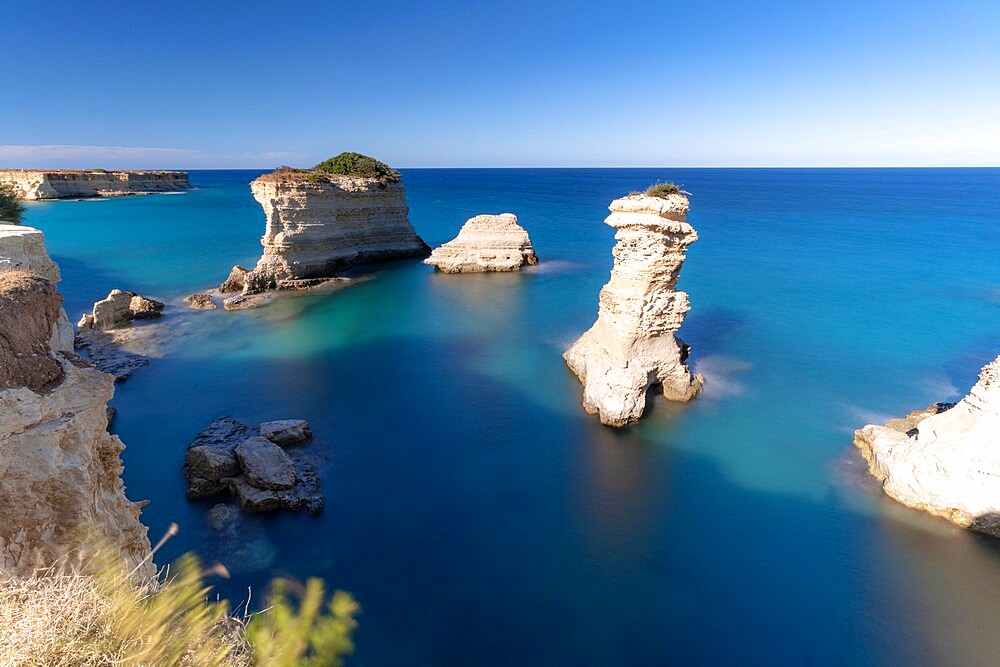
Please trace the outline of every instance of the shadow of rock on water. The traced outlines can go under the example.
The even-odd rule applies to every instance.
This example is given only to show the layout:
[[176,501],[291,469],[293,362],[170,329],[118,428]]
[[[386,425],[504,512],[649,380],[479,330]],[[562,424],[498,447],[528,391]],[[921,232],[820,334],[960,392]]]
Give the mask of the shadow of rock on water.
[[724,308],[713,308],[699,310],[695,307],[687,316],[679,333],[679,337],[692,346],[692,359],[717,353],[721,350],[725,349],[724,342],[740,334],[740,330],[748,326],[749,320],[746,314],[736,310]]

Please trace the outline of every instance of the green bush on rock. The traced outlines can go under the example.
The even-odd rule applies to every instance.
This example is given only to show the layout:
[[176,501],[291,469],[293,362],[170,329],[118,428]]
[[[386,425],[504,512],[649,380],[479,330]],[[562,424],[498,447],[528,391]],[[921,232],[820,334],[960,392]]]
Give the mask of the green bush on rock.
[[0,221],[9,222],[20,225],[25,208],[11,189],[4,186],[0,186]]
[[387,165],[371,157],[355,152],[344,152],[318,164],[312,169],[314,171],[337,175],[343,175],[368,178],[376,178],[384,182],[398,182],[402,176]]

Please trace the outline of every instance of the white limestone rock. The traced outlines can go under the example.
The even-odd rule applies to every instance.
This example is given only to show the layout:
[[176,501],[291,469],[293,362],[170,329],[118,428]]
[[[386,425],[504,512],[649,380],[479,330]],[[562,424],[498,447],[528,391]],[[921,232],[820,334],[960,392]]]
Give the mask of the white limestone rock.
[[0,171],[0,185],[10,189],[21,199],[32,200],[133,195],[180,191],[190,189],[189,175],[182,171],[138,170],[39,170],[8,169]]
[[689,349],[676,335],[689,308],[687,293],[675,290],[687,246],[698,239],[696,232],[685,220],[690,206],[687,198],[680,194],[657,197],[635,194],[611,202],[607,224],[618,229],[611,280],[601,289],[598,319],[595,324],[564,353],[564,359],[584,384],[583,406],[588,413],[597,414],[605,425],[620,426],[639,420],[645,410],[647,391],[658,386],[667,400],[688,401],[698,394],[704,381],[701,375],[692,376],[686,364]]
[[127,325],[136,319],[148,319],[160,317],[165,306],[162,302],[156,301],[139,295],[134,292],[115,289],[111,291],[107,297],[95,303],[91,314],[84,314],[78,324],[79,330],[92,329],[103,331],[114,329]]
[[855,432],[854,442],[868,463],[871,474],[881,481],[886,494],[903,504],[947,519],[961,526],[1000,537],[1000,355],[982,369],[978,381],[966,397],[953,406],[936,404],[901,419],[893,420],[882,426],[868,425]]
[[482,272],[502,272],[519,270],[525,266],[537,264],[538,260],[526,230],[518,224],[516,216],[510,213],[495,215],[479,215],[470,219],[464,224],[456,238],[433,250],[430,256],[424,262],[445,273]]
[[262,239],[263,255],[253,270],[245,276],[244,295],[282,288],[289,282],[333,277],[354,263],[426,255],[429,248],[416,234],[407,217],[408,208],[402,183],[369,178],[308,174],[278,171],[261,176],[251,183],[252,194],[263,207],[266,218],[266,229]]
[[[56,283],[62,279],[58,265],[52,261],[46,251],[44,234],[39,230],[28,226],[5,223],[0,223],[0,269],[17,269],[24,270]],[[55,351],[72,351],[74,335],[72,326],[65,311],[61,309],[60,316],[53,326],[50,344]]]

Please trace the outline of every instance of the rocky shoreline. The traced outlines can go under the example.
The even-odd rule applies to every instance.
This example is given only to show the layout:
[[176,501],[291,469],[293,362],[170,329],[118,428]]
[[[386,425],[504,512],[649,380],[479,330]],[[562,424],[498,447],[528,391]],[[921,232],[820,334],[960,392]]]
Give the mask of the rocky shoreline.
[[5,169],[0,171],[0,188],[8,188],[18,197],[25,200],[45,200],[71,198],[106,197],[136,195],[183,191],[191,188],[188,172],[182,171],[146,170],[48,170]]

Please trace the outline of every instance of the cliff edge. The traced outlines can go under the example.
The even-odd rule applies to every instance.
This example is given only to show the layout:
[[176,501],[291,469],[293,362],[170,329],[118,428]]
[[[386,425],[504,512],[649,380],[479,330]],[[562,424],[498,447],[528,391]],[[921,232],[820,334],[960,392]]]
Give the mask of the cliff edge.
[[179,191],[191,188],[188,172],[179,171],[143,170],[44,170],[9,169],[0,171],[0,187],[7,186],[19,199],[36,200],[135,195]]
[[903,504],[947,519],[961,526],[1000,537],[1000,355],[982,369],[977,382],[966,397],[954,405],[938,403],[882,426],[868,425],[856,431],[854,442],[868,463],[871,474],[881,481],[886,494]]
[[149,544],[145,528],[139,521],[139,505],[126,499],[120,454],[124,446],[119,438],[108,433],[107,404],[114,392],[112,379],[69,352],[54,353],[50,335],[61,311],[61,297],[51,281],[23,270],[0,270],[0,481],[0,577],[28,576],[37,568],[48,567],[83,546],[98,542],[116,551],[142,574],[153,575]]
[[639,420],[645,410],[647,391],[658,386],[667,400],[688,401],[700,392],[704,379],[699,375],[692,376],[686,364],[689,348],[675,335],[689,309],[688,294],[675,290],[687,246],[697,240],[697,233],[686,221],[690,203],[682,193],[663,196],[634,194],[612,201],[605,223],[617,229],[611,280],[600,291],[598,319],[564,354],[564,359],[584,385],[583,406],[588,413],[597,414],[605,425],[620,426]]

